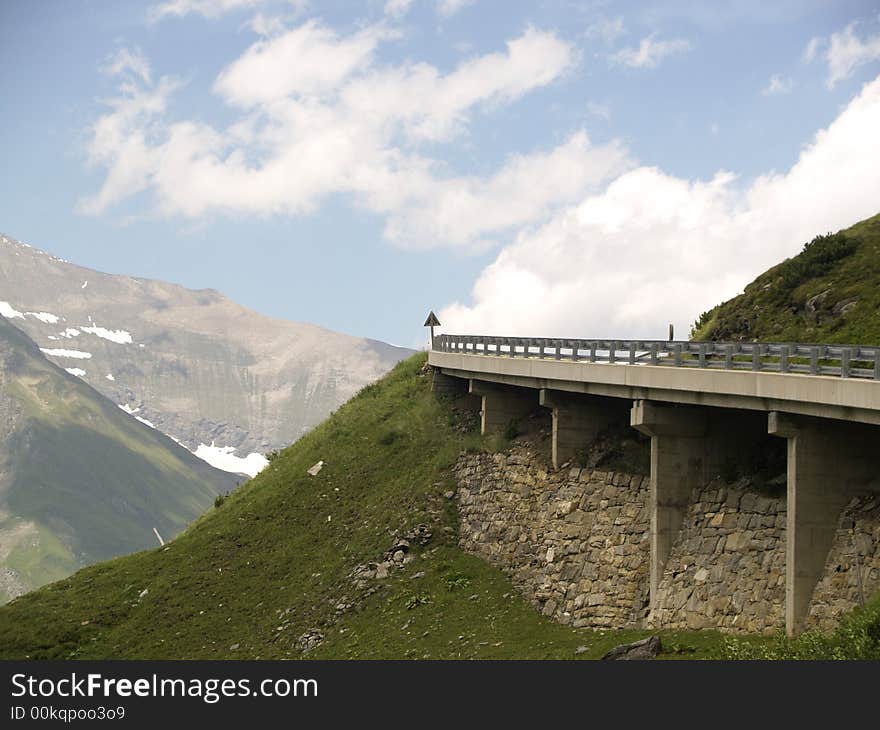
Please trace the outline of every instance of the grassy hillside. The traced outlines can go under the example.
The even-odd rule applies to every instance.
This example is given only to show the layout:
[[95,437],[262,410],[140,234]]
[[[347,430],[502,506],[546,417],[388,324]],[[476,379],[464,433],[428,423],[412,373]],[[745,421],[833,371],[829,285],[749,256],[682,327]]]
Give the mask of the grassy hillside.
[[[603,632],[565,627],[541,616],[519,596],[503,573],[457,548],[457,515],[454,501],[444,495],[454,487],[447,471],[462,450],[489,447],[450,403],[432,397],[428,377],[423,371],[424,356],[415,356],[349,402],[325,423],[274,458],[267,470],[240,488],[169,545],[93,566],[0,608],[0,655],[4,658],[298,658],[309,644],[318,645],[305,656],[319,658],[587,658],[599,656],[613,645],[646,635],[646,631]],[[721,637],[713,632],[665,634],[671,658],[714,656],[721,648]],[[369,573],[396,548],[408,549],[400,540],[407,539],[410,561],[381,578]],[[321,459],[326,463],[315,477],[305,472]]]
[[745,288],[744,293],[703,314],[694,325],[692,337],[698,340],[749,340],[868,344],[880,344],[880,214],[837,233],[819,236],[807,243],[801,253],[768,270]]
[[158,544],[152,529],[171,539],[214,503],[215,495],[233,489],[240,479],[214,469],[157,431],[136,421],[79,379],[50,363],[30,339],[0,316],[0,569],[0,603],[17,593],[64,577],[82,566]]

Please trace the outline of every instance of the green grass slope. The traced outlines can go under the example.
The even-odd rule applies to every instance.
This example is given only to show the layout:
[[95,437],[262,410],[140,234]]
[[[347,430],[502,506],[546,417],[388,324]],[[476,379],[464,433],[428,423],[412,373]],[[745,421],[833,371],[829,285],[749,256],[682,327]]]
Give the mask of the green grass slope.
[[[458,517],[454,501],[444,495],[454,487],[448,472],[462,450],[489,447],[448,402],[432,396],[422,354],[398,365],[386,378],[363,391],[318,428],[275,457],[265,471],[239,489],[168,545],[96,565],[0,608],[0,658],[299,658],[311,638],[323,635],[323,642],[304,656],[319,658],[585,658],[598,657],[613,645],[647,635],[641,631],[604,632],[570,628],[550,621],[525,602],[501,572],[457,547]],[[663,635],[671,658],[715,656],[721,649],[722,638],[713,632]],[[358,579],[358,566],[374,564],[408,534],[412,560],[383,578]],[[315,477],[306,471],[321,459],[326,464]]]
[[82,566],[156,545],[154,526],[164,538],[172,538],[212,505],[217,494],[232,489],[241,480],[207,465],[157,431],[135,421],[85,383],[49,362],[30,339],[0,316],[0,560],[5,582],[0,583],[0,602],[19,592],[64,577]]
[[770,269],[746,287],[742,294],[701,315],[691,332],[693,340],[728,340],[787,341],[860,344],[880,344],[880,214],[840,232],[817,237],[805,245],[802,252]]

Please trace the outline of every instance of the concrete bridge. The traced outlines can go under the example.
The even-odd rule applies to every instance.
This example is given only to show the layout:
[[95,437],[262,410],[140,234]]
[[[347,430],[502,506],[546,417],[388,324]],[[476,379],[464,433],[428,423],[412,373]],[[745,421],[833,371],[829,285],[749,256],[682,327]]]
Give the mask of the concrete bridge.
[[650,478],[650,594],[653,607],[664,565],[686,512],[691,491],[718,475],[723,463],[771,435],[787,441],[786,630],[790,635],[802,631],[815,585],[821,575],[844,507],[854,495],[880,490],[877,471],[880,448],[880,347],[778,343],[711,343],[554,339],[436,335],[429,356],[435,391],[469,393],[479,398],[482,433],[496,432],[540,406],[552,412],[552,458],[555,468],[563,465],[610,424],[626,423],[651,437]]

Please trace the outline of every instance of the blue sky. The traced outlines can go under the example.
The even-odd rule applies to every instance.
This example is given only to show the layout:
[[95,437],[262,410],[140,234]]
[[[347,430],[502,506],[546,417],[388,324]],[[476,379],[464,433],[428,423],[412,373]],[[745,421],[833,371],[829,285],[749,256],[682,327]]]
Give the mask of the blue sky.
[[0,230],[76,263],[98,269],[214,288],[265,314],[408,345],[420,342],[423,314],[434,307],[448,330],[591,336],[661,336],[668,320],[683,334],[696,316],[813,236],[880,212],[880,81],[880,12],[875,1],[783,2],[534,2],[439,0],[332,2],[272,0],[6,1],[0,5],[0,90],[4,98]]

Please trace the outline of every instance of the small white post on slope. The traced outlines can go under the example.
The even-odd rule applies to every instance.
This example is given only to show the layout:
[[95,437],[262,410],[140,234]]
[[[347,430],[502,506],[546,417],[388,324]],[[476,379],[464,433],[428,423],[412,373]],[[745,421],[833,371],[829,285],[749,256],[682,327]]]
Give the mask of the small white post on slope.
[[157,528],[153,526],[153,529],[154,533],[158,540],[160,544],[160,546],[164,546],[165,544],[164,540],[158,532]]
[[441,325],[441,324],[436,316],[433,311],[430,311],[423,326],[430,327],[430,349],[433,350],[434,348],[434,328]]

